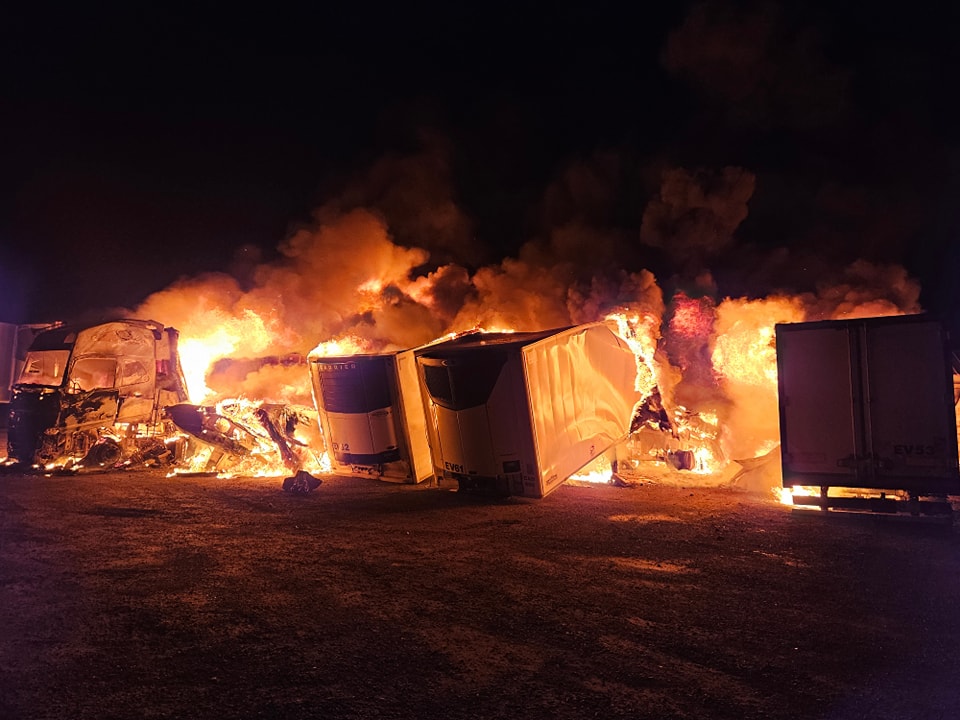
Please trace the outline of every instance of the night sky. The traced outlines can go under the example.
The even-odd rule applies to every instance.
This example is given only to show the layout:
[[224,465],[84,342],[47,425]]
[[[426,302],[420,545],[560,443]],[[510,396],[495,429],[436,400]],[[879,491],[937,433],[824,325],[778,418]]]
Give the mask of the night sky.
[[[956,72],[960,9],[868,3],[663,3],[658,6],[605,2],[544,4],[426,3],[409,6],[335,3],[308,11],[200,5],[176,14],[164,4],[129,3],[109,10],[80,4],[4,11],[0,44],[0,322],[63,320],[92,307],[130,307],[180,278],[208,271],[244,272],[275,259],[281,242],[322,208],[370,207],[383,215],[397,243],[430,249],[432,263],[457,262],[471,269],[499,261],[533,240],[559,254],[606,248],[603,263],[653,271],[666,290],[693,288],[707,268],[720,296],[759,296],[779,290],[802,292],[839,280],[853,261],[866,260],[877,269],[899,264],[922,285],[921,304],[956,326],[960,228]],[[655,212],[680,196],[685,213]]]

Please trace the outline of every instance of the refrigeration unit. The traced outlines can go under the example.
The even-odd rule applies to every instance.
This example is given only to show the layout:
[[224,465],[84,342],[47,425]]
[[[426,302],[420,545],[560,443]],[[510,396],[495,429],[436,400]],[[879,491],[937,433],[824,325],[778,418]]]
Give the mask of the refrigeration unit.
[[413,349],[400,352],[338,356],[309,355],[308,360],[315,405],[318,411],[320,424],[334,472],[343,475],[371,477],[393,482],[418,483],[433,476],[415,359]]
[[641,398],[636,388],[637,360],[625,341],[606,322],[537,332],[470,334],[433,345],[416,352],[427,417],[427,427],[435,477],[458,482],[458,489],[492,494],[542,498],[560,486],[566,479],[627,436],[635,406]]
[[952,362],[946,332],[938,321],[923,314],[776,325],[781,449],[784,487],[794,488],[794,504],[819,506],[822,510],[839,509],[932,514],[950,513],[947,496],[960,493]]

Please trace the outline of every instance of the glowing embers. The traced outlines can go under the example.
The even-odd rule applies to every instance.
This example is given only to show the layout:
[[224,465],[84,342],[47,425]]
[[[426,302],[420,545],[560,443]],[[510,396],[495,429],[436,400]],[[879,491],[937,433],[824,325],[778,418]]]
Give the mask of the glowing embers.
[[712,332],[714,317],[714,302],[706,297],[692,299],[682,292],[678,292],[673,299],[673,314],[669,324],[670,332],[685,338],[700,338],[709,337]]

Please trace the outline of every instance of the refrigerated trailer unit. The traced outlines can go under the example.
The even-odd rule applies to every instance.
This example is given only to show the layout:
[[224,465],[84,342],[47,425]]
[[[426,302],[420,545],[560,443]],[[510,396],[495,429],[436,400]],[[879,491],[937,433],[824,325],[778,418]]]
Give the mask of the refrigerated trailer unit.
[[492,494],[542,498],[560,486],[566,479],[628,436],[636,403],[641,399],[636,387],[637,369],[635,356],[625,341],[605,322],[537,332],[469,334],[419,350],[417,360],[426,411],[428,435],[436,477],[458,482],[458,489]]
[[822,510],[841,509],[920,513],[950,513],[946,496],[960,494],[960,480],[951,354],[946,332],[938,320],[922,314],[776,325],[776,337],[783,486],[795,489],[800,486],[819,488],[819,496],[807,490],[794,493],[794,504],[819,506]]
[[342,356],[309,355],[308,362],[315,404],[331,464],[336,474],[369,477],[395,482],[418,483],[434,476],[426,434],[424,412],[413,349],[399,352]]

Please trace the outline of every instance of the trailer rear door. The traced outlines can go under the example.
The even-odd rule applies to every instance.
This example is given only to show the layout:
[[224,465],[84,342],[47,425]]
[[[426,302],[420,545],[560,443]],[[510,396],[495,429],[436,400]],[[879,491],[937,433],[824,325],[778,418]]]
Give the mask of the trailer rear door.
[[777,327],[777,356],[779,380],[781,437],[784,481],[786,485],[793,476],[804,476],[796,484],[845,485],[856,473],[855,459],[861,455],[857,406],[859,393],[858,370],[851,354],[851,344],[848,328],[809,328],[799,325]]

